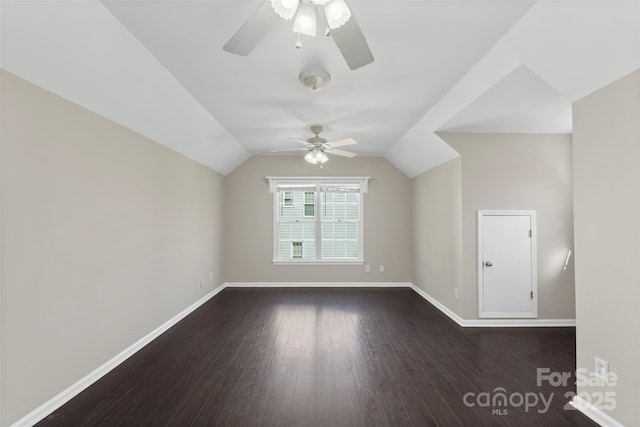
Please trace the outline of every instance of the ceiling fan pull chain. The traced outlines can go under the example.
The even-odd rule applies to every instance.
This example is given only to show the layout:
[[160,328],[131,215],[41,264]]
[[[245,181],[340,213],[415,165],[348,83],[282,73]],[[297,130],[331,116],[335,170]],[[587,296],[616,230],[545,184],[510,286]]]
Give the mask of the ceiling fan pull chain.
[[300,38],[300,34],[298,31],[297,36],[297,40],[296,45],[295,45],[297,49],[300,49],[302,46]]

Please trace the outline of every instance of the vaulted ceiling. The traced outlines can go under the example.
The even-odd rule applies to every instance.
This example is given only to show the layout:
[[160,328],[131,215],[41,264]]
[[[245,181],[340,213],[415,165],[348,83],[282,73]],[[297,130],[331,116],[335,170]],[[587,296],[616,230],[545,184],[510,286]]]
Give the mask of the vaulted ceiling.
[[[405,1],[353,0],[349,3],[376,59],[373,63],[351,72],[330,37],[302,37],[303,48],[297,50],[291,21],[281,21],[247,58],[226,53],[221,48],[263,1],[204,0],[200,1],[142,0],[1,1],[0,19],[2,24],[1,65],[4,69],[102,115],[226,175],[251,155],[294,146],[288,138],[308,138],[310,124],[324,124],[326,139],[355,138],[360,143],[351,150],[363,155],[382,155],[411,177],[458,156],[436,133],[441,131],[540,133],[571,133],[571,103],[640,67],[640,0],[560,1],[497,0],[459,1],[409,0]],[[332,79],[325,91],[310,93],[298,81],[299,72],[312,68],[327,70]]]

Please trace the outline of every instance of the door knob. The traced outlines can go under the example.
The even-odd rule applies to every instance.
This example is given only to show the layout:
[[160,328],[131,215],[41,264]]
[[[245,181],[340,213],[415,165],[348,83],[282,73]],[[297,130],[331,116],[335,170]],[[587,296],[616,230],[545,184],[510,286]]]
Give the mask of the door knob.
[[483,264],[487,267],[491,267],[493,265],[492,262],[488,261],[487,261]]

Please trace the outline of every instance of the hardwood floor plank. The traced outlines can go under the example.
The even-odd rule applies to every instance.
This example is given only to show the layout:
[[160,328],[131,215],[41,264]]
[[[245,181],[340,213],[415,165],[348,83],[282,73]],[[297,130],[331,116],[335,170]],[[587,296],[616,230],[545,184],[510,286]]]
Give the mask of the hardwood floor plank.
[[316,391],[315,380],[317,320],[317,307],[309,296],[305,295],[305,298],[303,302],[305,314],[300,345],[301,345],[300,359],[296,379],[293,407],[294,415],[294,420],[306,420],[307,425],[313,425],[317,417],[315,399]]
[[386,366],[390,362],[383,358],[387,352],[385,340],[381,333],[377,328],[371,310],[363,310],[359,316],[359,320],[361,332],[364,364],[367,374],[372,381],[373,389],[380,394],[380,400],[384,402],[385,416],[390,425],[413,425],[400,395],[394,386],[398,381],[390,376]]
[[349,425],[363,425],[365,420],[362,415],[361,404],[359,400],[355,381],[353,375],[350,356],[349,355],[356,343],[356,338],[352,330],[346,329],[345,330],[342,315],[345,309],[343,305],[339,305],[332,310],[332,315],[328,326],[330,331],[330,339],[332,362],[334,372],[337,406],[335,411],[338,419]]
[[384,410],[385,405],[384,398],[376,387],[368,374],[368,370],[363,356],[365,353],[362,343],[363,341],[362,332],[360,328],[360,313],[364,308],[358,301],[354,300],[348,294],[345,299],[350,303],[349,309],[342,311],[343,327],[343,333],[352,337],[352,344],[346,351],[349,362],[361,413],[359,418],[363,420],[363,425],[367,426],[372,425],[377,426],[390,425],[385,415]]
[[315,354],[315,368],[314,373],[315,395],[314,403],[315,409],[315,424],[321,426],[327,426],[336,425],[337,419],[336,415],[337,399],[335,377],[331,352],[331,348],[330,331],[328,325],[331,314],[328,308],[324,297],[321,296],[318,307],[317,320]]

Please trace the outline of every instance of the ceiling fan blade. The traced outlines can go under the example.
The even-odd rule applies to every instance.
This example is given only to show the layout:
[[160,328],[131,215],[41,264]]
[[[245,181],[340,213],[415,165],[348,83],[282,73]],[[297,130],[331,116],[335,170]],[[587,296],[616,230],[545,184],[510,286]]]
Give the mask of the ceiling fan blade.
[[331,32],[333,39],[341,52],[350,69],[354,70],[366,65],[374,61],[374,59],[366,40],[353,14],[348,21],[342,26],[336,29]]
[[307,141],[301,139],[293,138],[288,138],[288,139],[299,143],[304,144],[308,146],[311,144],[312,146],[312,144]]
[[271,6],[270,1],[266,0],[260,7],[240,28],[223,47],[223,50],[237,55],[246,56],[258,45],[280,19]]
[[277,152],[297,151],[308,151],[308,148],[291,148],[289,149],[283,149],[271,150],[270,152],[274,153]]
[[352,138],[348,138],[340,140],[337,141],[327,142],[326,145],[333,148],[333,147],[337,147],[351,145],[357,144],[357,141]]
[[352,152],[341,150],[329,148],[324,151],[328,153],[349,158],[354,158],[357,154]]

